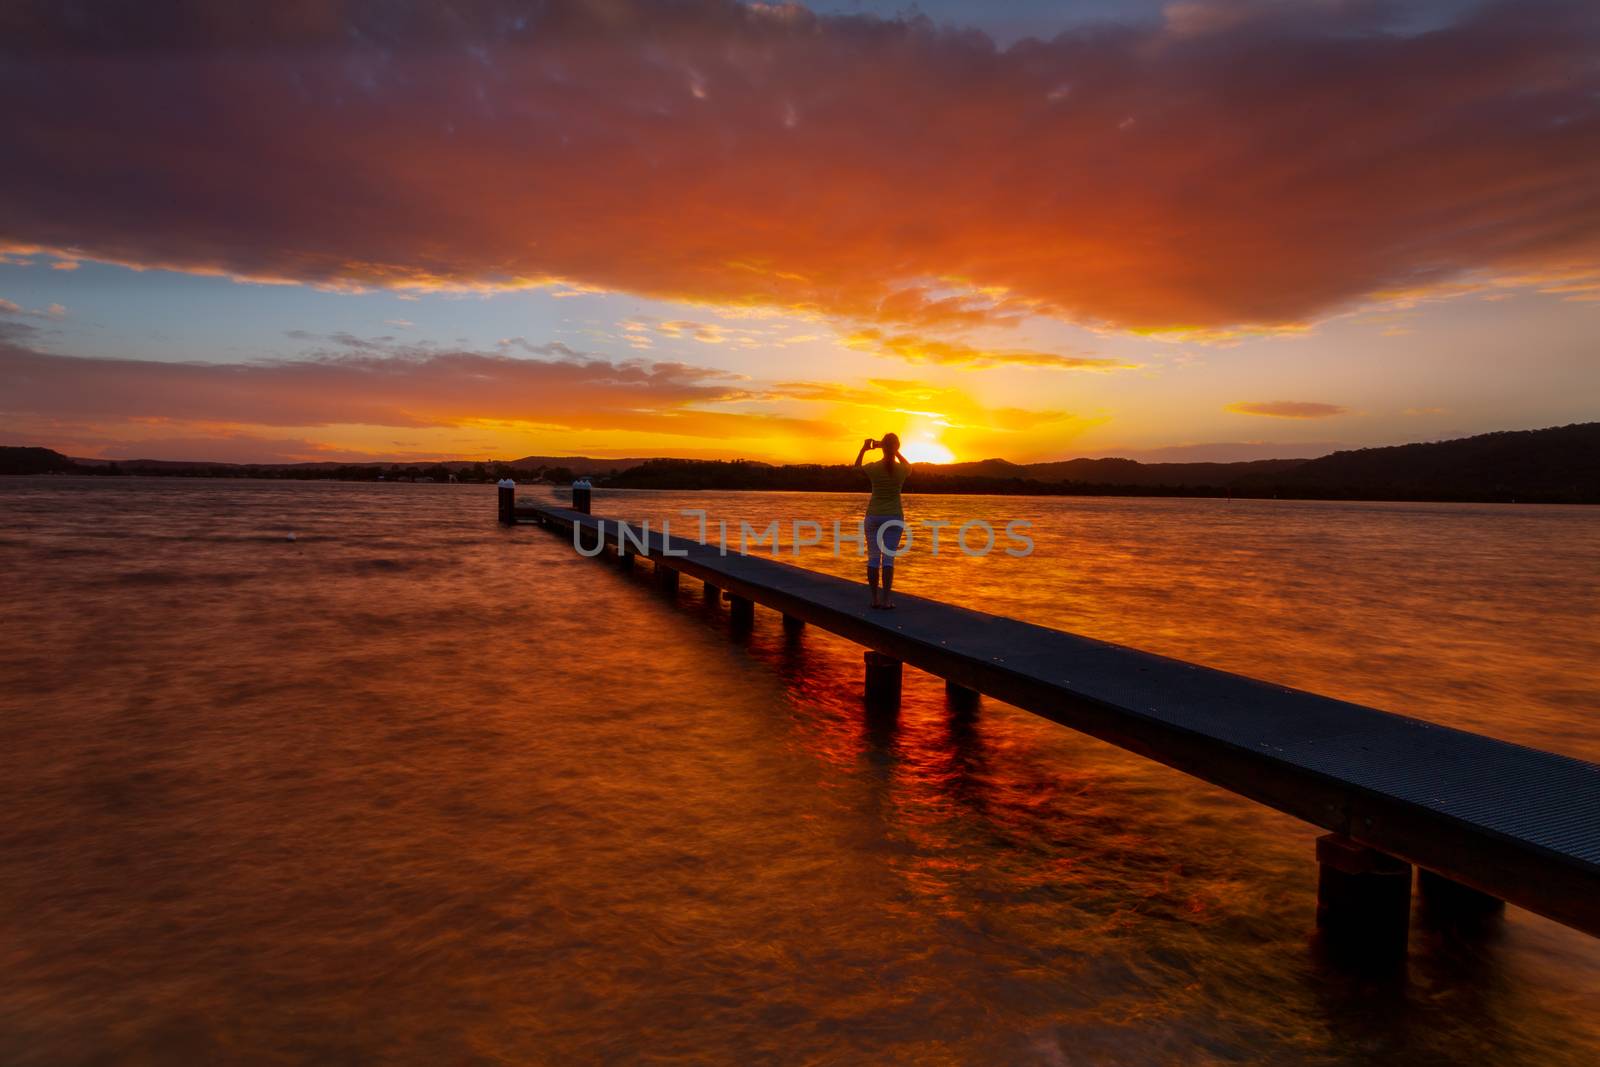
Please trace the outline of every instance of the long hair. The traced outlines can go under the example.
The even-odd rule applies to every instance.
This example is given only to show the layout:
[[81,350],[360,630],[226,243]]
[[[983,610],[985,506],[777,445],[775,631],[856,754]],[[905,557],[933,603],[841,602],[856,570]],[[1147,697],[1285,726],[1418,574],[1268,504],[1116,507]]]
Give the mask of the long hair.
[[899,450],[900,441],[897,434],[891,432],[883,436],[880,440],[883,452],[882,462],[886,471],[893,471],[895,466],[894,459]]

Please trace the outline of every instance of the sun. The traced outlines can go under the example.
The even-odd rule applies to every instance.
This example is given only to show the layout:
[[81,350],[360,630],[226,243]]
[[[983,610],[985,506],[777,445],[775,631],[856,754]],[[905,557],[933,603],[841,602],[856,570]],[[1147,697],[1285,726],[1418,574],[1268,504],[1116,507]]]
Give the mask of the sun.
[[931,438],[909,440],[903,444],[901,450],[908,460],[915,463],[921,462],[941,464],[956,462],[955,454],[946,446]]

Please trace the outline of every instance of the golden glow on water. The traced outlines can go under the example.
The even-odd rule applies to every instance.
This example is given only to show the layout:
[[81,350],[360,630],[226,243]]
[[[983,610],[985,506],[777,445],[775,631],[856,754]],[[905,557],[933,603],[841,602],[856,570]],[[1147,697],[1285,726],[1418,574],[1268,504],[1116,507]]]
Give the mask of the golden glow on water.
[[[495,527],[487,487],[36,480],[0,480],[0,587],[11,624],[0,652],[0,952],[0,1062],[606,1061],[1031,1063],[1352,1062],[1592,1063],[1600,1049],[1600,954],[1592,940],[1516,911],[1484,942],[1457,941],[1417,923],[1408,973],[1382,985],[1328,971],[1311,949],[1311,828],[998,703],[958,715],[937,680],[910,671],[899,717],[863,713],[860,649],[812,628],[790,641],[768,613],[739,641],[688,581],[673,604],[639,574],[580,559],[557,537]],[[1031,518],[1038,550],[1029,560],[910,557],[899,586],[1593,758],[1597,514],[1583,509],[910,497],[912,518]],[[596,512],[664,517],[691,505],[734,520],[853,517],[861,498],[783,494],[600,494]],[[806,563],[854,575],[858,563],[809,556]]]

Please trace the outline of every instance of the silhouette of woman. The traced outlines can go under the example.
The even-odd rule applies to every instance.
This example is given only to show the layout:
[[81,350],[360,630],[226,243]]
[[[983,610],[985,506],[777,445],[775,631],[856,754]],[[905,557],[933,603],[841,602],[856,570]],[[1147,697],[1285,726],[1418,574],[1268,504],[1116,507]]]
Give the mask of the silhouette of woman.
[[895,560],[905,528],[901,498],[901,489],[911,468],[910,462],[899,452],[900,442],[896,434],[888,433],[879,441],[865,440],[855,460],[855,467],[863,468],[863,458],[869,450],[882,449],[882,459],[864,466],[871,485],[871,494],[866,513],[864,531],[868,552],[867,573],[874,609],[893,609],[892,590]]

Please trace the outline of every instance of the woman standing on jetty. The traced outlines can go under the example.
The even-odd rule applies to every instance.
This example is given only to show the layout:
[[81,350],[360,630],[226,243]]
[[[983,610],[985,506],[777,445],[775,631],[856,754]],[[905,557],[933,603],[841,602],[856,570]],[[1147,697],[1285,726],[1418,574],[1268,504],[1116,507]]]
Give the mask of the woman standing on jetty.
[[868,451],[881,448],[884,457],[864,467],[873,488],[866,512],[864,533],[868,552],[867,573],[874,609],[893,609],[892,590],[895,559],[905,527],[901,499],[901,489],[912,467],[899,450],[900,442],[896,434],[888,433],[879,441],[865,440],[855,460],[855,467],[863,468],[863,458]]

